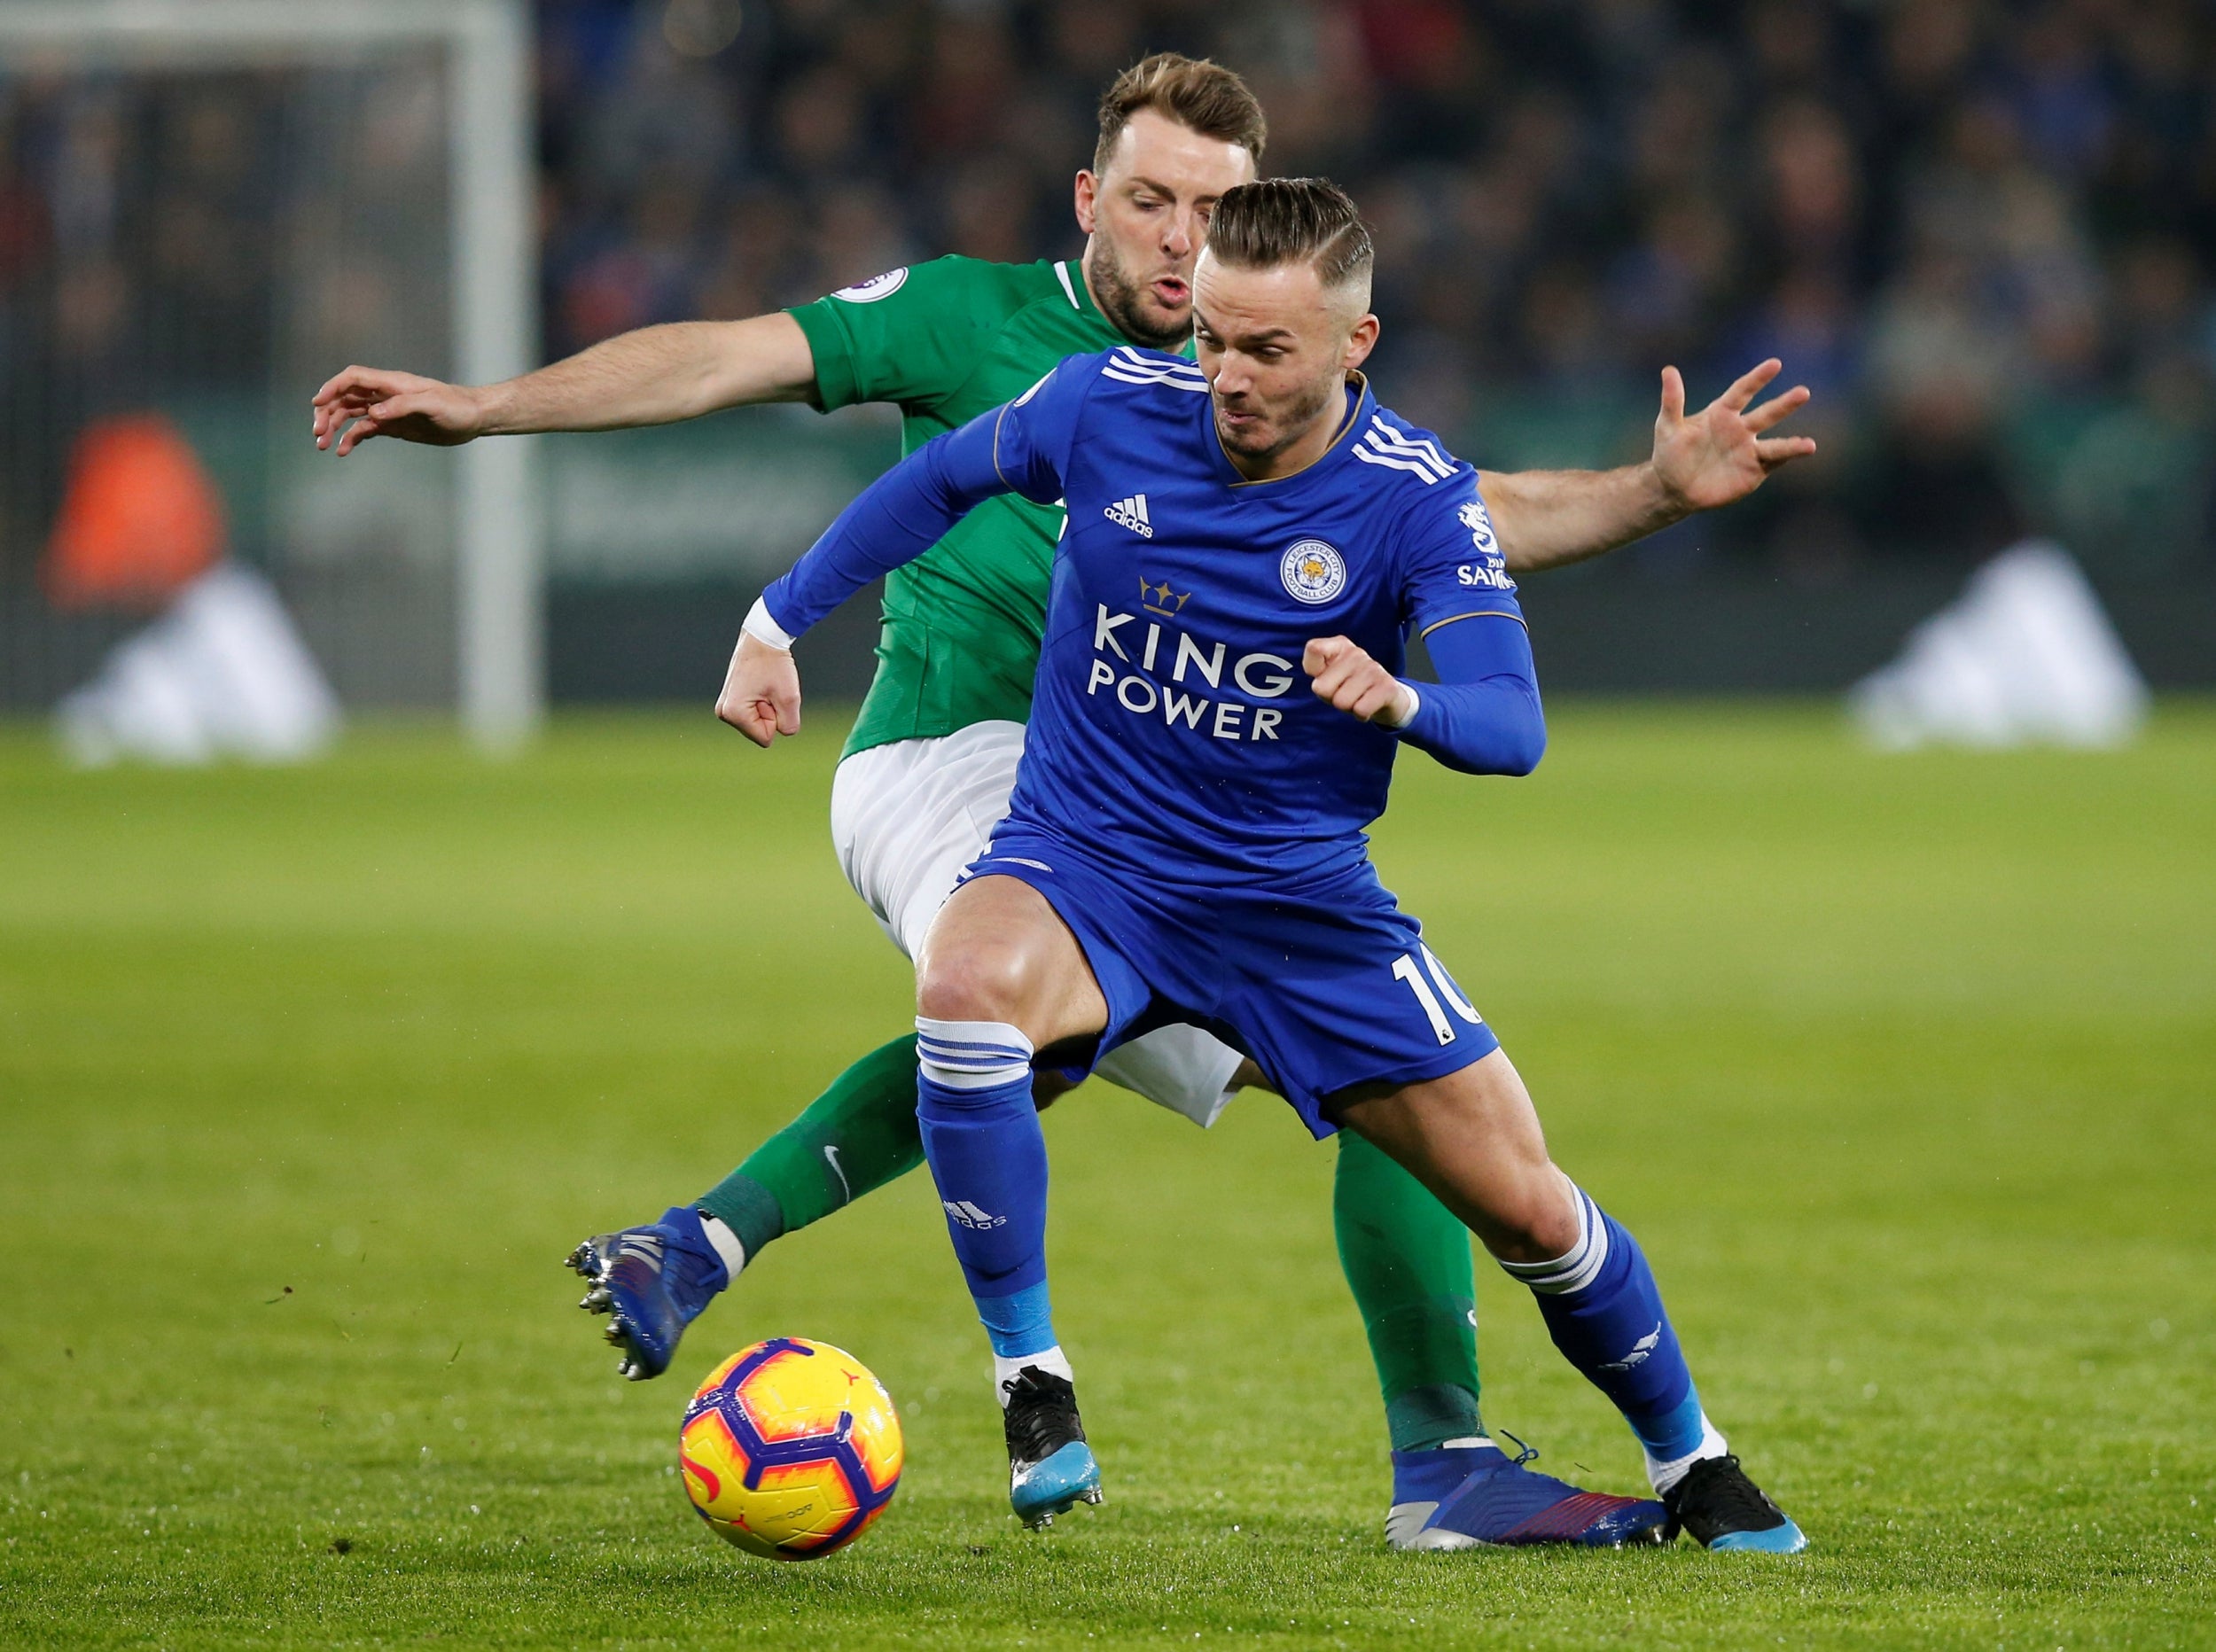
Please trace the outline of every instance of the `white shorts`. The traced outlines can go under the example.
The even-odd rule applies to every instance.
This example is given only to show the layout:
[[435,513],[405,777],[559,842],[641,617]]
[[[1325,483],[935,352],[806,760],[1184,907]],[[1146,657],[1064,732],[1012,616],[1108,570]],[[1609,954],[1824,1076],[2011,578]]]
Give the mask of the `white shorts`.
[[[937,915],[1007,810],[1024,744],[1025,725],[1010,721],[986,721],[944,736],[908,740],[866,749],[840,761],[831,787],[831,822],[834,847],[846,877],[896,946],[912,961]],[[1242,1058],[1237,1051],[1195,1027],[1171,1025],[1121,1046],[1099,1061],[1096,1074],[1206,1127],[1231,1097],[1226,1088]]]

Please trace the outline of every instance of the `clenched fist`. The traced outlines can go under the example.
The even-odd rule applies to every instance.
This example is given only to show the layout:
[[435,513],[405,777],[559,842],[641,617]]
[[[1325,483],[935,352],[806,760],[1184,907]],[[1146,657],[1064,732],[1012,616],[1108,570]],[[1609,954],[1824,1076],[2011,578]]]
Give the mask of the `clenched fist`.
[[768,747],[778,735],[792,736],[800,730],[801,695],[798,669],[790,653],[764,643],[752,634],[742,633],[727,672],[726,682],[715,705],[716,716],[760,746]]
[[1344,635],[1310,640],[1304,650],[1302,667],[1311,676],[1314,693],[1344,713],[1385,729],[1398,729],[1415,713],[1415,693],[1355,643]]

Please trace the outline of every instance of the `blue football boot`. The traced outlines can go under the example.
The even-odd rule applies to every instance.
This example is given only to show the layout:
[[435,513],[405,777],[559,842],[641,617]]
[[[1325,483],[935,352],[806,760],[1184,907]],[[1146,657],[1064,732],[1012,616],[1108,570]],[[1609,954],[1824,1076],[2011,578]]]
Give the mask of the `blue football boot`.
[[636,1381],[659,1375],[672,1360],[685,1328],[729,1282],[729,1270],[706,1233],[698,1210],[674,1206],[656,1223],[594,1236],[578,1245],[566,1263],[590,1283],[580,1306],[589,1312],[611,1315],[605,1339],[624,1351],[619,1374]]
[[1042,1529],[1080,1500],[1096,1506],[1103,1501],[1099,1469],[1088,1446],[1070,1381],[1036,1367],[1026,1367],[1001,1385],[1008,1399],[1004,1411],[1004,1430],[1010,1466],[1010,1504],[1026,1528]]
[[1662,1495],[1672,1520],[1672,1536],[1681,1528],[1710,1550],[1757,1552],[1787,1555],[1801,1552],[1808,1542],[1803,1531],[1745,1476],[1735,1454],[1697,1461],[1676,1484]]
[[1670,1514],[1661,1502],[1590,1492],[1523,1466],[1538,1454],[1527,1447],[1516,1459],[1491,1445],[1393,1453],[1393,1501],[1385,1523],[1389,1546],[1407,1551],[1548,1544],[1594,1547],[1665,1544],[1674,1533]]

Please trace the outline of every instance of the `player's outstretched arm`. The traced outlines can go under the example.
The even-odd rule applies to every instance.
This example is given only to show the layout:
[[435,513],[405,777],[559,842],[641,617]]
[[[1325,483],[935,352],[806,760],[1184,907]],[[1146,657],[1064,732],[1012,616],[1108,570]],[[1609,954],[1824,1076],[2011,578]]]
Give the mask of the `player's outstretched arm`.
[[545,368],[491,386],[471,387],[389,370],[351,366],[324,383],[312,400],[316,445],[343,456],[376,435],[433,445],[455,446],[483,435],[628,428],[680,421],[732,406],[804,400],[815,392],[815,367],[807,336],[789,314],[777,312],[741,321],[671,323],[626,332]]
[[792,569],[769,585],[747,617],[716,708],[718,716],[763,746],[799,728],[799,684],[788,651],[794,639],[874,580],[921,556],[986,498],[1020,489],[1042,503],[1060,495],[1059,477],[1009,438],[1019,403],[985,414],[957,430],[940,435],[886,472],[853,502]]
[[1043,505],[1059,500],[1076,417],[1104,358],[1073,357],[1016,400],[934,439],[878,478],[854,500],[792,568],[770,584],[748,614],[717,713],[765,746],[776,733],[798,729],[798,676],[790,679],[790,708],[780,701],[789,666],[764,657],[753,644],[777,653],[873,580],[922,556],[979,503],[1011,491]]
[[1104,358],[1072,357],[1022,396],[930,441],[879,477],[851,503],[793,567],[769,586],[745,625],[760,639],[786,646],[870,581],[922,556],[979,504],[996,495],[1016,492],[1041,505],[1058,502],[1076,417]]
[[1777,468],[1817,451],[1814,439],[1771,437],[1766,433],[1807,402],[1811,392],[1799,386],[1755,406],[1752,399],[1782,371],[1782,362],[1773,358],[1751,370],[1706,408],[1688,416],[1682,377],[1674,366],[1662,370],[1661,399],[1651,456],[1646,463],[1603,471],[1481,472],[1482,494],[1510,572],[1520,574],[1590,558],[1622,546],[1696,512],[1734,503],[1754,491]]

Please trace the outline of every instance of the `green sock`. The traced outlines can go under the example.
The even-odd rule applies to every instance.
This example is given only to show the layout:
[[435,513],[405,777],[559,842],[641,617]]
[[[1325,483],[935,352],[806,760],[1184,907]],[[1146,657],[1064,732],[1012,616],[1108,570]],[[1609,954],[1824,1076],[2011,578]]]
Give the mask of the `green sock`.
[[1354,1133],[1341,1130],[1334,1192],[1335,1228],[1342,1265],[1364,1323],[1385,1401],[1393,1448],[1404,1451],[1433,1447],[1448,1439],[1485,1434],[1479,1410],[1479,1379],[1475,1348],[1474,1276],[1470,1232],[1417,1181],[1384,1151]]
[[731,1227],[751,1260],[764,1244],[804,1227],[915,1168],[924,1160],[917,1114],[917,1038],[912,1032],[873,1051],[849,1066],[800,1115],[765,1142],[715,1188],[696,1201],[697,1207]]

